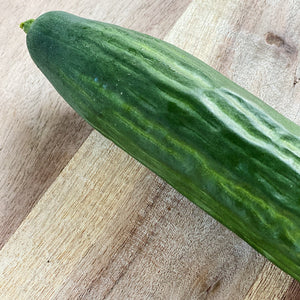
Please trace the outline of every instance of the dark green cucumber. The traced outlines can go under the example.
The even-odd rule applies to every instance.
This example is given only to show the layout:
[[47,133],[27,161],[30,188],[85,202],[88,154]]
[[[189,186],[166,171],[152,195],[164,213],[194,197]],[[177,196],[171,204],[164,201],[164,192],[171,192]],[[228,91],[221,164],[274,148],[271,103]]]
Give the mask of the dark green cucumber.
[[193,56],[167,43],[149,36],[113,25],[85,19],[63,12],[48,12],[35,20],[26,22],[21,25],[27,32],[27,45],[32,59],[66,101],[91,125],[112,141],[165,180],[181,193],[238,235],[275,264],[300,281],[300,127],[293,123],[260,100]]

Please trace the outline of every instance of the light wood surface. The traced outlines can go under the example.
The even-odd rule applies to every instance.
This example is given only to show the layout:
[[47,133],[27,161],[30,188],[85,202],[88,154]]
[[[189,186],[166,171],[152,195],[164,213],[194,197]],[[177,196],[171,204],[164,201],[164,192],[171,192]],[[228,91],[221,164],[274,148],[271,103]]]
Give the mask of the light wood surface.
[[20,22],[49,10],[65,10],[82,16],[114,23],[148,33],[173,43],[198,57],[259,97],[300,125],[300,66],[299,62],[300,34],[300,1],[240,1],[236,0],[174,1],[116,0],[84,1],[67,4],[57,1],[24,2],[19,0],[12,3],[1,2],[0,35],[1,68],[0,75],[1,104],[0,117],[0,283],[0,299],[299,299],[299,283],[270,263],[244,242],[182,196],[160,179],[83,122],[64,102],[34,65],[25,46],[25,34],[17,27]]

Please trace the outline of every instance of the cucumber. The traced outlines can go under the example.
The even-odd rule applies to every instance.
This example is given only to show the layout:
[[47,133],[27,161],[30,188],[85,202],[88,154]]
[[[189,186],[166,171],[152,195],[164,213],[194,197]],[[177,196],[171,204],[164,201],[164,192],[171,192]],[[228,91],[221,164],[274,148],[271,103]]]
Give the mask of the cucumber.
[[170,44],[147,35],[109,24],[81,18],[65,12],[56,11],[43,14],[35,20],[26,21],[20,25],[27,33],[27,46],[33,60],[63,98],[93,127],[148,168],[157,174],[181,193],[243,239],[276,265],[296,279],[300,281],[300,127],[283,116],[259,99],[231,81],[198,59]]

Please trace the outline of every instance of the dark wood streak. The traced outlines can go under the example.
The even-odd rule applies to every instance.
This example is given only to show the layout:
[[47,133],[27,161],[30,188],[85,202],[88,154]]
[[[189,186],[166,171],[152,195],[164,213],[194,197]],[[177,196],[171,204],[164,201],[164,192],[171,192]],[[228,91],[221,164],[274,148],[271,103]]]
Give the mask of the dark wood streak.
[[285,294],[281,299],[282,300],[296,300],[300,299],[300,284],[297,280],[293,280],[289,288]]

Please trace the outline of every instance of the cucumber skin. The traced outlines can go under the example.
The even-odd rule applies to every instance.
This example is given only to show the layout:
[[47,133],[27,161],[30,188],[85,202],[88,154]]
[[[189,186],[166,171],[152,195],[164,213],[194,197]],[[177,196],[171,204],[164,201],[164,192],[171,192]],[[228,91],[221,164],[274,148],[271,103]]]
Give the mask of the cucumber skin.
[[276,265],[300,282],[300,127],[281,115],[262,101],[237,85],[198,59],[168,43],[149,36],[113,25],[81,18],[61,11],[54,11],[43,14],[33,22],[27,33],[27,45],[32,59],[65,100],[94,128],[162,178],[189,199],[243,239]]

